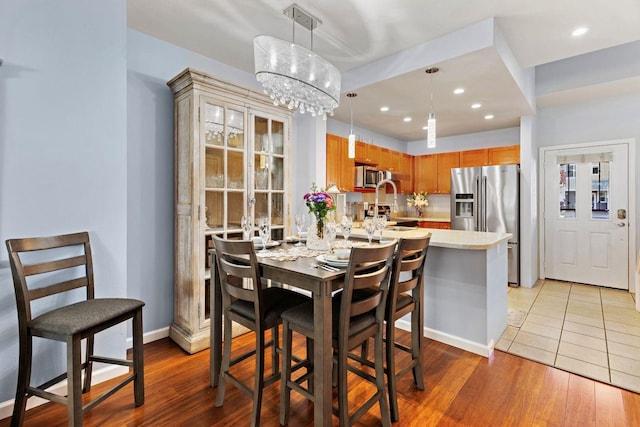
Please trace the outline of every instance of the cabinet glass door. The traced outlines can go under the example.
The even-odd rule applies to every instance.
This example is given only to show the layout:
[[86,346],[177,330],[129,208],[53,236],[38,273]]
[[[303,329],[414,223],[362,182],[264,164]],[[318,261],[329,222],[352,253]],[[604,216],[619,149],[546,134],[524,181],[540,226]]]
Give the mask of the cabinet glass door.
[[247,137],[245,130],[246,115],[243,108],[224,104],[212,99],[204,99],[201,108],[204,112],[204,124],[205,154],[204,171],[205,175],[204,196],[204,210],[200,217],[204,219],[205,233],[212,234],[220,234],[227,238],[231,235],[241,234],[240,226],[241,218],[245,211],[246,187],[246,168],[245,141]]
[[272,227],[272,239],[284,239],[284,216],[285,196],[284,192],[285,174],[285,150],[284,143],[286,131],[284,123],[273,118],[254,115],[252,120],[254,145],[253,159],[255,199],[254,213],[256,220],[261,217],[269,217]]

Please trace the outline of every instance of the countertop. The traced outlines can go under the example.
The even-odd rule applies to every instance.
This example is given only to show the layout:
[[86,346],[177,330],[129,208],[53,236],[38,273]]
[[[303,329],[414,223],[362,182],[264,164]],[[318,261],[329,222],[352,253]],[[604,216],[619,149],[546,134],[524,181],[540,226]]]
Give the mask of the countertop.
[[430,222],[450,222],[450,215],[447,213],[444,214],[435,212],[431,213],[425,212],[421,217],[413,216],[392,216],[391,219],[393,221],[400,222],[407,221]]
[[[422,228],[414,228],[414,229],[402,231],[383,230],[383,237],[393,238],[412,237],[420,237],[426,235],[426,233],[431,233],[430,246],[458,249],[475,250],[485,250],[506,242],[513,236],[509,233],[478,232],[472,231],[453,230]],[[364,230],[360,228],[354,228],[352,231],[352,236],[366,239],[366,234]]]

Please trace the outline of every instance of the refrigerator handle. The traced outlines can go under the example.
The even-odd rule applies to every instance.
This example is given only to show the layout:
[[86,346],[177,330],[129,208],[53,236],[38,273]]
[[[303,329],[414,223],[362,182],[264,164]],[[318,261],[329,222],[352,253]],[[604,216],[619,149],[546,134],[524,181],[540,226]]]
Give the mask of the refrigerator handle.
[[482,231],[487,231],[487,217],[486,219],[487,211],[487,177],[483,175],[482,180],[482,215]]
[[475,219],[475,231],[481,231],[481,224],[480,220],[481,212],[481,208],[478,202],[481,200],[480,189],[480,177],[476,176],[475,179],[475,194],[474,207],[475,213],[474,211]]

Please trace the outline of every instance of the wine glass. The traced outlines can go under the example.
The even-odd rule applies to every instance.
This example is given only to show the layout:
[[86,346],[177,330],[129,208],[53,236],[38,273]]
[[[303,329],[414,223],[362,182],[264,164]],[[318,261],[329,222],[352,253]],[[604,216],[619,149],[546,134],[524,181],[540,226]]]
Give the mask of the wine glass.
[[253,222],[251,217],[249,216],[242,216],[241,221],[241,227],[243,231],[243,240],[250,240],[251,237],[253,232]]
[[375,221],[371,218],[366,218],[363,222],[363,228],[365,229],[367,236],[369,244],[370,245],[372,244],[372,240],[376,229]]
[[334,241],[337,233],[337,226],[335,221],[334,220],[330,220],[325,222],[325,229],[324,231],[327,238],[329,242],[329,249],[331,249],[333,241]]
[[301,241],[301,234],[304,227],[306,221],[305,219],[307,215],[305,214],[297,214],[295,217],[295,225],[298,237],[298,241],[295,246],[303,246],[303,244]]
[[267,244],[270,239],[271,228],[269,219],[266,217],[261,217],[259,221],[258,230],[259,228],[259,235],[263,245],[262,252],[266,252]]
[[345,243],[345,247],[348,247],[348,239],[351,233],[353,225],[353,221],[351,217],[346,215],[342,217],[341,222],[341,228]]
[[380,232],[380,242],[382,242],[382,233],[386,225],[387,220],[386,219],[386,215],[377,215],[375,218],[375,225],[376,229]]

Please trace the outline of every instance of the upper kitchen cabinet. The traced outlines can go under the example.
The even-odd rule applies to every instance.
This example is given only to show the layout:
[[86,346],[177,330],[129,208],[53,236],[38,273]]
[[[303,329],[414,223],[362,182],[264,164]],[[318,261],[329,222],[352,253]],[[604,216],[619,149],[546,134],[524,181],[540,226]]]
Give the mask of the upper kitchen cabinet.
[[520,145],[514,145],[512,146],[495,147],[489,149],[488,157],[489,165],[520,164]]
[[379,147],[372,144],[367,144],[361,141],[356,141],[355,159],[355,163],[373,165],[378,165],[379,161]]
[[399,172],[400,180],[399,192],[403,194],[411,194],[414,190],[413,184],[414,176],[414,163],[413,156],[405,153],[400,153],[399,160],[400,164],[398,174]]
[[354,190],[355,170],[355,160],[348,158],[348,139],[335,135],[327,134],[326,147],[326,184],[328,188],[330,183],[335,183],[338,188],[344,192]]
[[459,152],[451,152],[449,153],[440,153],[436,155],[437,157],[438,170],[437,175],[438,189],[437,194],[450,194],[450,184],[451,168],[459,168]]
[[512,146],[508,146],[462,151],[459,153],[460,157],[460,167],[470,167],[490,165],[519,164],[520,162],[520,145],[514,145]]
[[460,167],[471,167],[488,165],[489,149],[485,148],[484,149],[468,150],[459,152],[459,161]]
[[270,217],[274,238],[282,239],[284,232],[288,182],[288,158],[291,112],[285,108],[275,107],[270,99],[262,93],[214,78],[206,74],[191,69],[187,69],[167,83],[174,95],[174,142],[175,175],[174,179],[175,219],[174,320],[169,332],[171,338],[190,354],[209,347],[210,291],[214,271],[207,252],[212,246],[212,235],[218,235],[227,238],[239,238],[243,235],[240,225],[242,215]]
[[451,152],[449,153],[442,153],[431,155],[423,155],[415,157],[414,168],[414,191],[424,191],[430,194],[450,194],[450,172],[451,168],[459,167],[459,152]]
[[422,155],[414,157],[414,183],[413,187],[415,192],[426,192],[430,194],[434,194],[438,192],[438,170],[437,155]]

